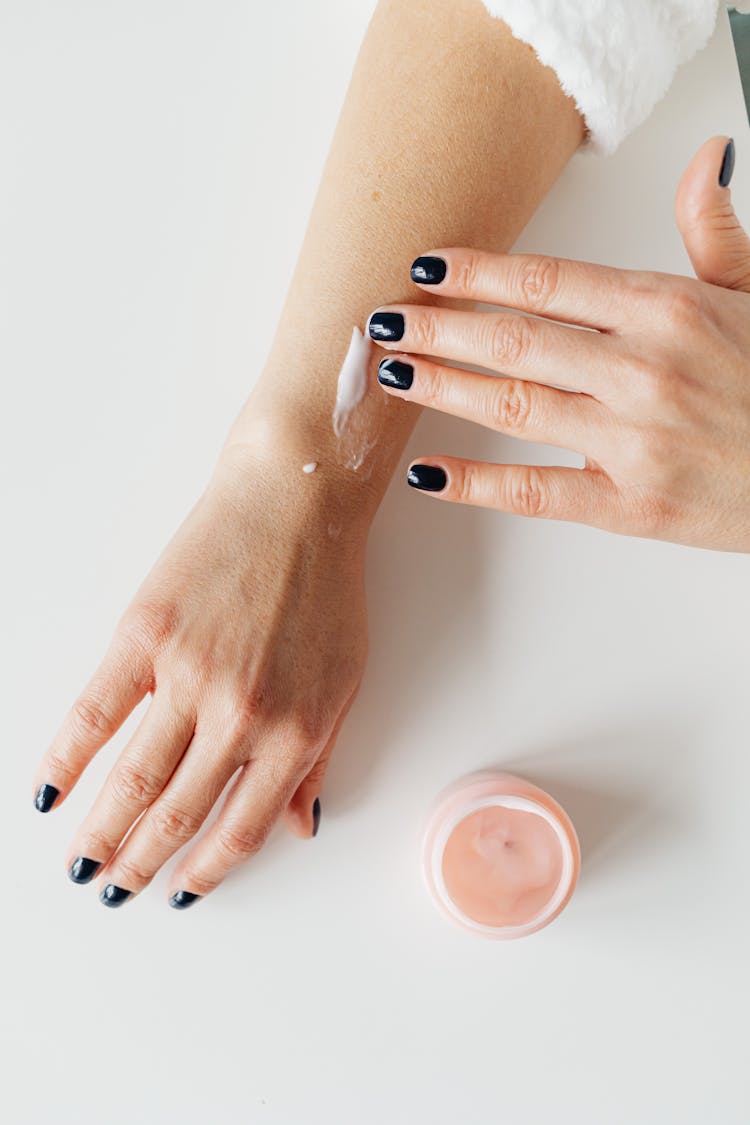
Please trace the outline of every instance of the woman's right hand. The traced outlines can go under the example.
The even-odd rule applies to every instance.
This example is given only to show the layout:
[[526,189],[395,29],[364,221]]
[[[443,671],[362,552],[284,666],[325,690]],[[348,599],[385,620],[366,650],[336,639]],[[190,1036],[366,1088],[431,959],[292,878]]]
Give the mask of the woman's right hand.
[[144,582],[119,625],[104,661],[72,708],[37,771],[34,790],[40,812],[56,807],[70,794],[84,769],[148,692],[152,697],[142,720],[115,763],[94,804],[74,835],[66,861],[75,882],[88,882],[98,873],[103,903],[116,907],[143,889],[176,850],[194,838],[231,776],[238,774],[215,822],[188,850],[171,876],[170,904],[181,909],[216,888],[231,868],[258,851],[277,818],[283,814],[290,829],[305,839],[317,832],[321,781],[338,732],[360,684],[367,655],[364,562],[367,528],[349,491],[363,486],[352,473],[328,464],[308,476],[302,470],[306,455],[271,425],[257,425],[252,439],[227,446],[210,484]]
[[[380,365],[379,380],[389,394],[474,421],[518,438],[568,448],[585,455],[585,468],[487,464],[443,456],[420,458],[409,469],[409,484],[444,500],[486,506],[523,515],[575,521],[617,532],[730,551],[750,552],[750,243],[733,210],[727,185],[734,145],[717,136],[700,148],[682,179],[677,198],[678,223],[699,280],[662,273],[626,270],[535,255],[498,255],[459,248],[429,252],[412,276],[438,294],[519,309],[535,318],[506,311],[489,313],[404,305],[381,308],[370,316],[370,334],[393,355]],[[498,371],[498,377],[455,368],[423,357],[441,357]]]

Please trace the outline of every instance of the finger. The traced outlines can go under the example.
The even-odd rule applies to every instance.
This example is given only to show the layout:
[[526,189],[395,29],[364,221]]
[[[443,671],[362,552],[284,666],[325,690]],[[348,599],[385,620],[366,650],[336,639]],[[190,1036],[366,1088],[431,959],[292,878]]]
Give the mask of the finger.
[[619,359],[614,339],[602,334],[568,327],[514,313],[494,312],[471,312],[431,306],[401,305],[374,310],[368,322],[369,335],[386,349],[422,354],[480,366],[496,372],[595,394],[605,386],[605,379]]
[[617,491],[611,480],[604,474],[585,469],[515,465],[500,465],[443,457],[413,463],[408,470],[408,483],[416,489],[430,493],[443,500],[494,509],[522,516],[580,522],[599,527],[613,527],[617,513]]
[[39,811],[46,812],[53,806],[57,807],[68,795],[84,770],[98,751],[115,733],[152,686],[152,666],[144,648],[129,644],[123,635],[116,634],[100,666],[72,707],[37,769],[34,784],[34,804]]
[[[148,885],[164,863],[199,831],[228,781],[237,768],[237,761],[228,755],[217,754],[219,734],[215,729],[197,730],[189,747],[160,796],[149,807],[100,874],[100,891],[106,897],[113,894],[105,889],[111,886],[131,894],[139,893]],[[183,895],[171,904],[178,908],[184,908],[196,901]]]
[[447,248],[430,251],[412,264],[411,277],[417,284],[443,296],[501,305],[568,323],[605,331],[629,326],[642,300],[644,286],[654,285],[650,275],[642,271],[625,270],[582,261],[532,254],[499,254],[466,248]]
[[724,136],[716,136],[705,142],[691,160],[679,183],[675,201],[676,219],[686,248],[698,278],[709,283],[750,293],[750,241],[734,211],[729,186],[734,166],[734,141]]
[[524,380],[488,375],[445,366],[412,356],[398,354],[382,361],[378,370],[378,380],[388,393],[482,425],[513,437],[564,447],[583,453],[600,447],[606,427],[607,413],[605,407],[595,399],[583,393],[571,393]]
[[319,828],[321,812],[320,792],[331,755],[338,739],[341,728],[359,690],[359,683],[343,709],[322,752],[311,769],[295,791],[283,814],[286,825],[293,834],[304,839],[316,836]]
[[170,902],[187,894],[200,897],[216,889],[230,871],[260,850],[274,824],[292,796],[304,771],[304,766],[284,763],[284,755],[274,754],[272,746],[266,744],[263,755],[242,766],[217,819],[204,836],[197,840],[177,867],[170,881]]
[[68,850],[69,876],[76,882],[88,882],[102,865],[110,859],[136,820],[161,794],[190,741],[194,727],[194,715],[180,704],[166,687],[160,687],[136,730],[113,767],[92,807],[77,831]]

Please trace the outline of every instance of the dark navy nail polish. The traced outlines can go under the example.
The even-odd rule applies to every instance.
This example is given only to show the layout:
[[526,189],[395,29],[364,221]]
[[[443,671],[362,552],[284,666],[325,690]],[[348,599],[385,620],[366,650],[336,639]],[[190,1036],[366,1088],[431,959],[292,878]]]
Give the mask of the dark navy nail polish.
[[721,187],[727,187],[731,180],[733,174],[735,162],[735,147],[733,139],[730,139],[725,148],[721,165],[718,182]]
[[447,475],[443,469],[436,466],[419,464],[411,467],[408,472],[407,481],[410,486],[420,490],[432,492],[439,492],[445,488],[447,481]]
[[99,897],[100,901],[105,905],[109,907],[114,908],[121,906],[131,897],[133,892],[117,886],[113,884],[107,884],[104,888]]
[[91,881],[101,866],[101,861],[97,861],[83,856],[76,856],[68,871],[69,878],[74,882],[78,884],[86,884]]
[[313,827],[312,836],[315,837],[319,830],[321,814],[321,806],[319,798],[316,797],[315,801],[314,801],[312,810],[313,818]]
[[382,385],[400,390],[407,390],[412,386],[414,369],[411,364],[395,359],[389,358],[382,361],[378,369],[378,380]]
[[184,890],[180,890],[171,896],[169,900],[169,905],[175,909],[182,910],[189,908],[194,903],[199,900],[202,896],[198,894]]
[[376,312],[371,315],[368,326],[370,337],[375,340],[398,341],[404,336],[405,320],[401,313],[385,312]]
[[447,265],[444,259],[434,256],[425,256],[416,258],[410,269],[411,280],[422,284],[435,285],[441,283],[445,278],[447,270]]
[[59,790],[55,787],[49,784],[43,784],[39,786],[34,799],[34,805],[37,810],[43,813],[50,811],[59,795]]

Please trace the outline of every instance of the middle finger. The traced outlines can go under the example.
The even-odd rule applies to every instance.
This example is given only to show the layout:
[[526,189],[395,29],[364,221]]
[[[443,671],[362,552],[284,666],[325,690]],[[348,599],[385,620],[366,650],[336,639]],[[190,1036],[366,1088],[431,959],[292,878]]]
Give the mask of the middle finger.
[[480,366],[492,371],[585,392],[596,397],[604,384],[606,371],[615,362],[617,354],[612,340],[608,335],[583,328],[576,328],[511,312],[473,312],[432,306],[400,305],[379,307],[371,315],[367,323],[370,337],[386,349],[417,353]]

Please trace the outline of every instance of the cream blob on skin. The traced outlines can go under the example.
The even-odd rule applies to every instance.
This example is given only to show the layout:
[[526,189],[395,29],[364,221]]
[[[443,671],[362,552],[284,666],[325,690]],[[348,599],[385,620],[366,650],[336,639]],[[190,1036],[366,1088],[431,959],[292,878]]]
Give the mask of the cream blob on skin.
[[338,438],[342,435],[348,424],[352,413],[365,394],[367,387],[367,376],[372,342],[369,334],[365,337],[358,327],[353,326],[350,344],[338,377],[336,400],[333,415],[333,429]]
[[424,873],[428,887],[440,910],[462,928],[489,938],[508,939],[529,935],[551,922],[569,901],[577,881],[580,865],[580,849],[575,830],[565,811],[551,796],[529,782],[509,774],[484,771],[459,780],[438,796],[425,832],[423,853]]
[[313,461],[303,465],[302,470],[304,473],[309,475],[315,472],[318,466],[318,462]]

